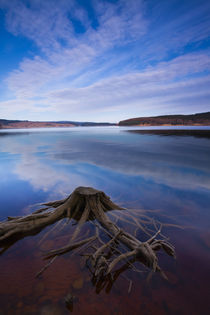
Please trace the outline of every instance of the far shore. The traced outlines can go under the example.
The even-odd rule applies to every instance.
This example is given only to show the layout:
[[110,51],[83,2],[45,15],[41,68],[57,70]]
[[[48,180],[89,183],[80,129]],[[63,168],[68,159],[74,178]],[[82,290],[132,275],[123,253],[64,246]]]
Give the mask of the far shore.
[[54,128],[54,129],[61,128],[83,127],[110,127],[114,126],[119,127],[126,127],[130,128],[135,127],[146,127],[144,128],[151,127],[158,127],[156,128],[163,127],[206,127],[210,127],[210,123],[209,125],[205,124],[183,124],[179,125],[169,124],[161,124],[157,125],[153,124],[142,124],[127,126],[123,126],[118,124],[112,125],[87,125],[83,126],[75,125],[66,125],[48,126],[38,126],[34,125],[28,126],[8,126],[0,127],[0,131],[2,130],[25,129],[43,129],[43,128],[47,129]]
[[20,120],[16,120],[0,119],[0,129],[18,129],[41,128],[46,128],[81,127],[106,127],[110,126],[135,127],[159,127],[161,126],[166,127],[197,126],[210,126],[210,111],[205,113],[199,113],[188,115],[167,115],[161,116],[145,117],[133,118],[125,120],[119,121],[118,123],[100,122],[84,121],[86,122],[76,121],[70,121],[66,120],[60,121],[38,121]]
[[192,124],[157,124],[159,125],[155,124],[142,124],[130,125],[133,127],[157,127],[164,126],[168,127],[166,126],[174,127],[191,126],[210,126],[210,124],[201,124],[196,123]]
[[177,125],[173,124],[141,124],[126,126],[121,125],[117,124],[109,124],[111,125],[105,124],[104,125],[102,124],[84,125],[84,126],[69,124],[63,124],[61,125],[57,124],[47,125],[39,123],[40,124],[21,125],[21,126],[17,124],[18,125],[13,124],[15,125],[2,126],[1,125],[0,130],[23,129],[31,129],[35,128],[39,129],[44,128],[61,128],[84,127],[110,127],[114,126],[123,127],[188,127],[194,127],[192,126],[199,127],[206,127],[210,126],[210,124],[181,124]]

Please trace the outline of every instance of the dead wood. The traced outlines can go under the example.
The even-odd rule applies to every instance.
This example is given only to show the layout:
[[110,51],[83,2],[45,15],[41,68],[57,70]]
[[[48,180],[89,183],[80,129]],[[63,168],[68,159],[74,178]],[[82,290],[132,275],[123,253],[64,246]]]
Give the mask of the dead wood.
[[[161,236],[161,225],[158,229],[155,223],[156,231],[151,236],[151,229],[148,231],[144,224],[145,220],[151,223],[152,219],[148,218],[144,213],[142,223],[140,218],[132,217],[132,212],[123,220],[134,227],[135,235],[132,235],[124,230],[119,228],[117,224],[110,220],[106,212],[113,210],[123,210],[123,208],[112,202],[108,196],[103,192],[90,187],[78,187],[65,199],[42,204],[46,207],[38,210],[29,215],[20,217],[8,217],[8,220],[0,223],[0,247],[7,248],[9,242],[14,242],[26,236],[36,233],[45,227],[63,219],[63,218],[74,219],[77,224],[76,228],[67,245],[61,248],[55,249],[45,254],[45,259],[51,258],[51,261],[37,274],[39,275],[53,262],[55,257],[84,246],[90,251],[84,254],[87,258],[87,264],[91,271],[96,283],[108,277],[112,277],[113,272],[119,264],[124,263],[132,265],[129,261],[138,261],[150,269],[154,272],[159,271],[164,277],[164,274],[158,264],[158,258],[156,252],[162,248],[168,255],[175,257],[174,247]],[[83,225],[86,221],[91,221],[96,227],[96,234],[90,237],[84,237],[78,241],[76,239],[80,232]],[[138,230],[144,232],[148,238],[146,241],[141,241],[135,236]],[[105,232],[107,241],[102,240],[98,231],[98,227]]]

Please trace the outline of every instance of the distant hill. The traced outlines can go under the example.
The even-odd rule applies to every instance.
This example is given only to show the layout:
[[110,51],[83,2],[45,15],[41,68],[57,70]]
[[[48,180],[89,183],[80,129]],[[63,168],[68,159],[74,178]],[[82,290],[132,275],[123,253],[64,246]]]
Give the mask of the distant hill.
[[167,125],[171,126],[180,125],[210,125],[210,112],[205,112],[207,113],[200,113],[189,115],[166,115],[162,116],[144,117],[133,118],[121,121],[119,123],[120,126],[160,126]]
[[48,121],[44,122],[35,121],[21,120],[12,120],[0,119],[0,129],[13,129],[32,128],[36,128],[55,127],[66,127],[85,126],[107,126],[116,125],[114,124],[107,123],[85,122],[63,121],[59,121],[49,122]]

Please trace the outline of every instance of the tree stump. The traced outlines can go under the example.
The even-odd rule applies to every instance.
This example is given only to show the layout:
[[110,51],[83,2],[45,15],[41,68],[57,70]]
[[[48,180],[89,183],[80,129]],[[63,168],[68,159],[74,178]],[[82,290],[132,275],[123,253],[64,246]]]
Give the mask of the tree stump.
[[[150,237],[144,242],[120,228],[113,222],[109,218],[106,213],[107,211],[124,209],[111,201],[109,197],[103,192],[90,187],[78,187],[65,199],[42,204],[45,206],[29,215],[20,217],[8,217],[8,220],[0,223],[0,246],[3,247],[2,253],[8,245],[15,242],[23,237],[37,233],[45,227],[58,221],[63,218],[67,218],[76,220],[77,226],[69,243],[65,246],[61,248],[53,250],[45,254],[45,259],[53,259],[58,256],[82,246],[86,245],[86,247],[92,250],[88,253],[84,253],[88,262],[91,267],[91,271],[96,282],[105,279],[111,275],[117,265],[123,261],[127,262],[132,261],[138,261],[155,272],[158,271],[165,276],[158,264],[158,260],[156,252],[162,248],[168,255],[175,257],[174,247],[167,241],[163,238],[160,239],[161,227]],[[95,226],[95,235],[85,238],[79,241],[75,241],[80,231],[82,226],[87,221],[91,221]],[[110,239],[106,242],[102,241],[99,235],[99,229],[104,230]],[[136,226],[141,227],[137,222]],[[94,247],[89,245],[94,243]],[[44,269],[38,274],[43,273]]]

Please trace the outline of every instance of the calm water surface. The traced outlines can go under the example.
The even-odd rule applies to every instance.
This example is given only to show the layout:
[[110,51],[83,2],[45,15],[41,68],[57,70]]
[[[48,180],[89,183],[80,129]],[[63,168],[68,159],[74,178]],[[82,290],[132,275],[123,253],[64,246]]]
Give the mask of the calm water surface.
[[[148,273],[144,268],[139,274],[127,269],[120,274],[113,286],[98,291],[90,281],[90,275],[79,255],[68,253],[57,259],[39,279],[35,278],[36,273],[44,266],[42,255],[46,251],[66,244],[74,227],[61,223],[53,231],[51,226],[38,234],[19,241],[0,256],[0,314],[68,314],[63,298],[70,292],[76,296],[73,313],[80,314],[207,314],[209,307],[209,279],[210,243],[209,223],[210,219],[210,128],[199,128],[195,131],[190,131],[188,127],[181,131],[177,127],[170,131],[160,127],[158,131],[148,129],[111,127],[105,128],[84,128],[0,131],[0,219],[4,220],[9,215],[24,215],[31,211],[30,205],[50,200],[60,199],[68,195],[78,186],[92,186],[105,192],[116,202],[129,209],[127,213],[132,213],[132,209],[141,209],[148,210],[148,215],[162,222],[166,222],[177,226],[164,227],[164,233],[176,247],[177,260],[175,260],[160,253],[159,258],[160,265],[165,271],[170,281],[166,281],[156,274],[147,282]],[[132,291],[128,293],[128,278],[133,280]],[[132,232],[132,226],[121,223],[127,230]],[[87,230],[91,228],[88,224],[83,228]],[[121,217],[125,216],[118,212]]]

